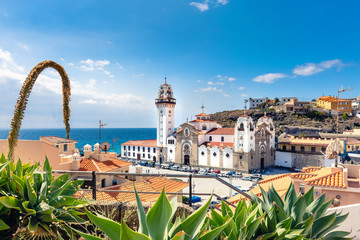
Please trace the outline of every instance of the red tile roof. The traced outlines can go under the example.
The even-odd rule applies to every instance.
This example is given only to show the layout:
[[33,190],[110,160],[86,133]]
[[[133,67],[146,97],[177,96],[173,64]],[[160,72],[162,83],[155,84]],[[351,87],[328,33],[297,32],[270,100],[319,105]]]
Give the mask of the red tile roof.
[[212,129],[205,134],[214,135],[234,135],[235,131],[235,129],[233,128],[214,128]]
[[81,160],[80,165],[79,171],[89,171],[102,172],[106,172],[125,167],[132,165],[132,163],[125,161],[116,159],[112,159],[105,161],[100,161],[91,157],[89,158],[85,158]]
[[[154,177],[135,181],[117,185],[101,188],[101,190],[109,190],[130,191],[134,191],[134,184],[137,191],[142,202],[149,202],[156,201],[159,195],[160,194],[148,193],[141,193],[144,192],[161,192],[164,187],[166,192],[178,192],[182,190],[188,186],[188,182],[184,182],[180,180],[170,179],[162,177]],[[132,202],[136,201],[135,195],[133,192],[129,193],[117,192],[103,192],[99,191],[97,194],[97,200],[104,201],[128,202]],[[81,195],[86,198],[92,198],[92,193],[88,192],[83,193],[78,193],[78,195]],[[174,196],[173,194],[168,196]]]
[[211,116],[209,114],[201,113],[194,116],[197,116],[195,117],[200,116]]
[[151,140],[141,140],[129,141],[122,144],[121,145],[139,146],[152,147],[157,147],[157,140],[155,139]]
[[209,119],[208,119],[196,119],[189,122],[217,122]]
[[314,177],[304,180],[304,182],[310,185],[314,185],[330,187],[346,187],[346,185],[344,182],[343,176],[343,172],[342,170],[338,170],[338,171],[327,174]]

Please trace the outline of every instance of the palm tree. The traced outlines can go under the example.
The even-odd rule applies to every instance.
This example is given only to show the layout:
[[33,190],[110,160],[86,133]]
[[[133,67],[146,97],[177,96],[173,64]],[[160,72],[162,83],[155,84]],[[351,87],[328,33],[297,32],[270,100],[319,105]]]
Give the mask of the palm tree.
[[248,99],[245,99],[244,102],[244,108],[246,111],[247,107]]
[[33,68],[27,77],[23,85],[21,90],[15,107],[14,114],[10,127],[11,129],[9,133],[8,140],[8,158],[13,160],[13,155],[17,142],[22,122],[26,108],[27,103],[32,89],[37,79],[41,72],[47,68],[53,68],[60,74],[62,82],[63,98],[63,121],[65,125],[66,135],[67,138],[70,138],[70,126],[69,122],[70,114],[70,109],[69,105],[71,92],[70,86],[70,82],[67,74],[62,66],[55,62],[50,60],[48,60],[39,63]]

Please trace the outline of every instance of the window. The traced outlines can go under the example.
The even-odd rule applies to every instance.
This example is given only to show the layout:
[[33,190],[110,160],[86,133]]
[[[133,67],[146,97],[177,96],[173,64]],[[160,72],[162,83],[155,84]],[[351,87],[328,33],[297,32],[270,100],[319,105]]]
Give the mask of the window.
[[242,157],[244,156],[240,155],[240,159],[244,158]]
[[284,144],[282,147],[283,152],[284,151],[286,151],[286,146]]
[[215,158],[217,154],[214,152],[213,155]]
[[301,146],[301,152],[304,152],[305,151],[305,147],[303,146]]
[[203,156],[205,154],[202,150],[201,155]]
[[128,152],[128,156],[130,156],[130,152]]
[[150,147],[148,147],[148,152],[150,152]]
[[148,154],[148,158],[150,158],[150,154]]
[[343,102],[340,102],[340,105],[343,105]]
[[145,158],[145,153],[143,153],[143,158]]
[[145,147],[143,147],[143,152],[145,152]]
[[171,148],[169,152],[172,153],[173,151]]
[[202,128],[202,130],[206,130],[207,129],[206,125],[203,125]]
[[135,157],[135,152],[133,152],[133,157]]
[[56,148],[59,148],[59,145],[56,145]]
[[122,147],[125,149],[123,150],[126,150],[126,146]]
[[153,153],[156,153],[156,148],[153,148]]
[[251,159],[253,159],[253,156],[251,156]]
[[316,148],[315,147],[311,147],[311,152],[315,152],[316,150]]
[[244,131],[244,125],[245,124],[241,123],[238,129],[238,131]]
[[322,153],[323,152],[326,152],[326,148],[321,148]]
[[345,105],[348,105],[350,103],[346,102],[345,101]]
[[138,151],[140,151],[140,147],[138,147]]
[[171,110],[169,110],[169,115],[171,112]]
[[68,151],[68,145],[66,144],[64,144],[64,149],[63,147],[65,153],[66,152]]
[[135,151],[135,146],[133,146],[133,151]]
[[209,136],[209,141],[212,141],[212,136]]
[[294,152],[295,152],[296,148],[295,150],[295,146],[291,146],[291,151]]
[[229,152],[228,154],[227,152],[226,157],[229,158],[230,156]]
[[224,137],[222,135],[221,139],[221,142],[224,142]]

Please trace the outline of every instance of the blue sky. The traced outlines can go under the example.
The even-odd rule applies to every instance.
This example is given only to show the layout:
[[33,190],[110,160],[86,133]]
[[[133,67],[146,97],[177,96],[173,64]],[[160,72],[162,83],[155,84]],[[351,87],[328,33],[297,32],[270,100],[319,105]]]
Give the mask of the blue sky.
[[[245,98],[296,96],[300,99],[309,100],[325,94],[335,94],[339,86],[352,87],[351,91],[344,93],[342,97],[354,97],[359,95],[360,57],[360,28],[359,1],[320,1],[216,0],[104,1],[15,1],[2,2],[0,9],[0,110],[0,128],[8,128],[18,93],[27,73],[40,61],[51,59],[64,66],[72,82],[71,127],[95,127],[100,119],[107,123],[109,127],[155,127],[155,110],[154,99],[165,75],[172,86],[177,100],[176,113],[176,126],[201,111],[200,106],[204,104],[208,113],[243,108]],[[53,71],[46,69],[36,83],[30,99],[23,123],[24,128],[62,128],[60,77]]]

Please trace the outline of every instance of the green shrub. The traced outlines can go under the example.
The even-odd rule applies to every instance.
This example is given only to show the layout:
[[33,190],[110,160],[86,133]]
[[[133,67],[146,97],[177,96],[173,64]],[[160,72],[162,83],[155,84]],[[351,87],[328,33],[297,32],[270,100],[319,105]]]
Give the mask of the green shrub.
[[74,223],[85,222],[79,216],[83,214],[77,210],[87,205],[85,201],[80,200],[73,196],[79,189],[84,181],[73,181],[67,173],[56,178],[52,175],[52,171],[47,158],[42,170],[39,168],[39,164],[33,164],[27,163],[23,165],[19,159],[16,165],[11,161],[9,161],[2,155],[0,159],[0,169],[1,173],[0,180],[0,236],[4,238],[10,238],[12,234],[14,239],[58,239],[59,231],[65,232],[70,230],[63,223]]
[[[170,204],[163,189],[158,199],[146,215],[144,209],[136,190],[137,210],[139,221],[139,227],[138,232],[131,230],[124,222],[118,223],[99,215],[95,215],[86,210],[86,212],[91,222],[101,229],[110,240],[130,240],[134,239],[141,240],[165,240],[169,239],[176,240],[190,240],[192,239],[207,240],[215,239],[228,225],[231,221],[227,221],[223,224],[211,230],[206,229],[207,224],[203,225],[206,219],[206,215],[210,205],[211,198],[200,208],[195,212],[186,218],[184,217],[177,217],[174,223],[171,223],[177,208],[177,200],[175,197]],[[81,231],[74,230],[86,240],[99,240],[101,238],[80,232]]]

